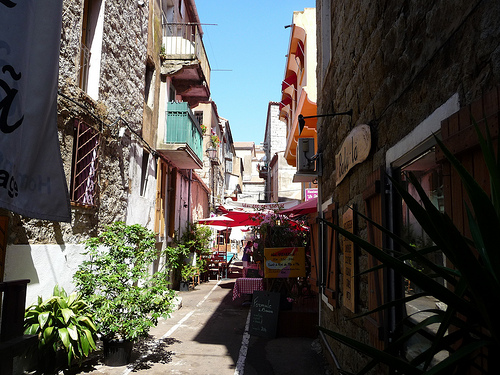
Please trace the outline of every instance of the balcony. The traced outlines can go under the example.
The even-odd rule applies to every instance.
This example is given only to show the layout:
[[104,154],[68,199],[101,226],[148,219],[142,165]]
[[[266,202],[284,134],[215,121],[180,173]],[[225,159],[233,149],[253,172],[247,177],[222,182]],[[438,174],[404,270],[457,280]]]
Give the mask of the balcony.
[[172,77],[172,82],[178,94],[182,96],[183,100],[189,103],[191,107],[195,106],[201,101],[208,100],[210,96],[210,67],[200,32],[197,24],[189,23],[163,23],[163,36],[162,69],[162,74]]
[[168,104],[166,115],[165,135],[163,140],[159,141],[157,151],[161,153],[175,164],[179,169],[195,169],[202,168],[203,164],[202,133],[200,125],[193,114],[187,102],[180,102],[178,103],[172,102]]

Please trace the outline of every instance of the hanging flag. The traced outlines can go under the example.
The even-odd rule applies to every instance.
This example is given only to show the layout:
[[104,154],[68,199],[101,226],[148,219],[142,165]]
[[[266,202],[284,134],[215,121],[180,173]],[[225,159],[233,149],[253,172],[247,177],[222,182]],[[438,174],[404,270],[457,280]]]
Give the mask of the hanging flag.
[[57,130],[57,101],[58,67],[62,17],[62,0],[0,0],[0,207],[28,217],[57,221],[70,222],[71,215],[67,185],[63,169]]

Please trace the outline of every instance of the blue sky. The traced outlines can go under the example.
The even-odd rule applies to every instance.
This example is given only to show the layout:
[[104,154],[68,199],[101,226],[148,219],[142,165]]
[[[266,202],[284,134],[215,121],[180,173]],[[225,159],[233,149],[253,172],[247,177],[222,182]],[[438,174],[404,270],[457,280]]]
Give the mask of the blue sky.
[[234,141],[252,141],[259,145],[263,141],[268,105],[270,101],[280,102],[281,96],[281,83],[283,79],[290,34],[290,28],[283,27],[292,23],[293,11],[301,11],[305,8],[315,7],[315,0],[258,0],[252,1],[230,0],[196,0],[196,5],[201,24],[217,24],[217,26],[203,25],[205,47],[212,71],[210,87],[212,98],[216,104],[220,116],[229,120]]

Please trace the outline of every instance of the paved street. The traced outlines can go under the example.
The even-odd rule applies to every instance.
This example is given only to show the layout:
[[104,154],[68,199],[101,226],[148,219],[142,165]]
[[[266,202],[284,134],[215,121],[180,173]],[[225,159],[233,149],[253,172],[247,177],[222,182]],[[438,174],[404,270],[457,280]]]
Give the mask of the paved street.
[[197,286],[194,290],[178,293],[182,298],[182,307],[173,313],[171,318],[160,321],[157,327],[151,330],[151,339],[135,345],[131,364],[127,366],[113,367],[101,365],[100,352],[82,368],[73,374],[92,374],[125,375],[131,373],[164,374],[212,374],[216,375],[293,374],[326,374],[323,358],[318,352],[318,341],[311,338],[286,338],[266,339],[249,335],[245,330],[250,309],[242,297],[232,302],[232,292],[234,278],[220,281],[213,280]]

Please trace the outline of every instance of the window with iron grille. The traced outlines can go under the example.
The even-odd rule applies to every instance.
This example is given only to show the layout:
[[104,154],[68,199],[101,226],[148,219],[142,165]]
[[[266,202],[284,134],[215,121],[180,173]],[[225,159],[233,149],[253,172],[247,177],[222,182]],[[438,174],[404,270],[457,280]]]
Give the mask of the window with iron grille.
[[199,125],[201,126],[203,123],[203,111],[196,111],[195,110],[194,115],[197,120]]
[[96,202],[97,194],[98,159],[100,139],[100,133],[87,124],[80,120],[76,119],[74,124],[75,138],[73,156],[73,163],[71,185],[71,202],[87,206],[94,206],[98,203]]

